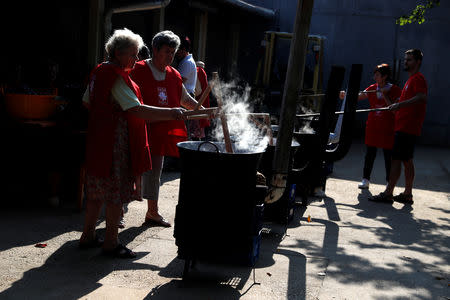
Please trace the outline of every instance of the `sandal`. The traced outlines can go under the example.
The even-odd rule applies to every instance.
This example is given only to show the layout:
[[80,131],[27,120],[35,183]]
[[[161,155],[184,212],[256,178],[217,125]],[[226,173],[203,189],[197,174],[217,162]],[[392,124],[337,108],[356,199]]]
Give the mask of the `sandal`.
[[369,201],[385,203],[389,203],[392,204],[393,202],[393,197],[392,195],[393,194],[389,195],[384,192],[382,192],[379,194],[368,198]]
[[400,193],[399,195],[393,197],[393,200],[400,203],[408,204],[412,204],[414,203],[413,199],[413,195],[411,194]]
[[136,258],[137,254],[130,249],[121,244],[118,244],[114,249],[110,250],[104,250],[103,248],[102,253],[103,255],[108,256],[115,258]]
[[171,224],[163,217],[162,217],[158,220],[153,219],[146,217],[145,220],[144,225],[156,226],[167,227],[171,227]]
[[86,249],[97,248],[102,246],[104,241],[103,239],[98,237],[99,236],[94,236],[96,237],[92,240],[87,242],[80,242],[79,244],[79,248],[82,249]]

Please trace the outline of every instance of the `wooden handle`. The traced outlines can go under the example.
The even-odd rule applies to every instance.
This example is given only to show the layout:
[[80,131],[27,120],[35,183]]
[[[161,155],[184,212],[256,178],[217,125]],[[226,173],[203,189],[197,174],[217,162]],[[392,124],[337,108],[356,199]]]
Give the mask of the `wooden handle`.
[[185,118],[188,120],[192,120],[205,119],[209,119],[210,117],[210,115],[206,114],[200,114],[196,115],[190,115]]
[[183,114],[185,116],[196,115],[203,114],[207,114],[209,115],[215,113],[218,109],[218,107],[214,107],[210,108],[207,108],[198,110],[194,110],[184,111]]
[[[224,138],[226,150],[229,153],[233,153],[232,145],[230,137],[228,128],[226,115],[223,113],[221,113],[220,116]],[[219,110],[222,110],[223,103],[222,99],[222,95],[220,90],[220,86],[218,74],[217,72],[213,72],[212,74],[215,82],[215,85],[217,85],[216,94],[217,101]]]
[[211,85],[208,85],[202,95],[198,101],[197,105],[195,106],[194,110],[199,110],[199,109],[202,105],[211,91],[212,88]]

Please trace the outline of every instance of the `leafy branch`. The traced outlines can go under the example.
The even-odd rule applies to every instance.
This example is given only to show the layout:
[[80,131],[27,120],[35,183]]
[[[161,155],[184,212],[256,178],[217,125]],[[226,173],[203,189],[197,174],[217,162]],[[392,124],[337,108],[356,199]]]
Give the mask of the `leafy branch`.
[[407,24],[416,23],[421,24],[426,21],[424,15],[427,10],[440,5],[440,0],[427,0],[425,4],[421,4],[417,5],[415,9],[408,15],[404,15],[400,17],[396,20],[396,24],[403,26]]

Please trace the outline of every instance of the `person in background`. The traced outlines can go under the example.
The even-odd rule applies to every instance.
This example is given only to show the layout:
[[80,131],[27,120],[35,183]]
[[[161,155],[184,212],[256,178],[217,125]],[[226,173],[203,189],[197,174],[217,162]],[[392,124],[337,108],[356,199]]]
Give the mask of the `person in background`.
[[[91,73],[89,84],[83,97],[83,103],[89,110],[86,152],[86,187],[87,203],[84,227],[79,243],[81,249],[102,246],[104,255],[121,258],[135,258],[137,254],[118,242],[118,224],[124,203],[130,202],[139,194],[141,173],[151,169],[151,161],[147,137],[146,122],[153,122],[167,120],[183,120],[183,109],[177,108],[163,108],[150,106],[143,104],[139,87],[129,78],[129,73],[136,63],[138,51],[143,45],[142,37],[125,28],[115,31],[106,43],[105,48],[108,55],[108,61],[97,66]],[[104,242],[96,235],[95,228],[102,206],[106,202],[106,229]]]
[[[190,126],[191,140],[196,140],[205,139],[207,134],[206,133],[210,125],[210,119],[202,119],[200,120],[189,120]],[[195,92],[195,96],[198,101],[202,97],[204,92],[208,85],[207,75],[205,71],[205,64],[201,61],[196,61],[197,71],[197,78]],[[202,105],[206,108],[210,107],[209,95],[208,95]]]
[[186,89],[191,96],[195,97],[195,91],[197,76],[197,69],[195,61],[191,53],[190,54],[191,44],[190,39],[186,36],[181,38],[179,47],[176,53],[177,60],[179,61],[177,68],[182,78],[183,83]]
[[[426,80],[423,74],[419,72],[422,63],[423,53],[418,49],[410,49],[405,52],[404,70],[408,72],[409,78],[403,88],[399,101],[390,105],[389,107],[391,111],[395,112],[395,133],[394,144],[392,152],[392,165],[388,184],[385,190],[378,195],[371,198],[371,201],[392,203],[395,201],[407,204],[413,204],[413,199],[412,190],[415,172],[413,157],[416,140],[420,135],[426,112],[427,94],[428,89]],[[405,187],[403,192],[393,197],[393,192],[401,173],[401,166],[403,162],[405,170]]]
[[145,45],[143,45],[143,46],[140,50],[138,54],[138,59],[141,60],[149,59],[151,56],[150,49]]
[[[181,38],[181,43],[179,48],[176,53],[176,58],[178,62],[177,70],[179,71],[186,89],[191,96],[195,98],[195,91],[197,80],[197,67],[194,58],[190,52],[191,46],[191,41],[186,35]],[[189,138],[191,140],[199,140],[205,135],[201,136],[202,130],[199,129],[199,124],[198,120],[190,120],[186,122]]]
[[[130,75],[139,86],[141,90],[144,103],[160,107],[171,108],[183,106],[188,109],[192,109],[196,107],[197,102],[189,93],[184,86],[182,78],[179,72],[170,66],[173,62],[174,56],[180,44],[180,38],[171,31],[163,31],[156,34],[152,40],[152,58],[137,62],[135,67]],[[148,133],[153,167],[151,171],[144,173],[143,180],[143,195],[148,201],[148,209],[145,216],[145,224],[169,227],[172,225],[159,213],[158,204],[160,183],[160,179],[165,156],[179,157],[179,153],[176,144],[187,139],[187,131],[184,121],[170,121],[153,123],[148,126]]]
[[[366,153],[364,163],[362,182],[357,186],[361,189],[365,189],[369,188],[372,170],[378,148],[383,149],[385,168],[385,174],[386,182],[388,182],[390,173],[391,163],[391,152],[394,142],[394,114],[390,111],[373,111],[369,113],[366,123],[365,137]],[[370,85],[366,90],[358,95],[358,100],[369,99],[370,109],[386,107],[397,101],[401,93],[401,89],[397,86],[389,82],[391,71],[389,64],[380,64],[375,67],[373,74],[374,84]],[[345,92],[341,90],[340,97],[345,98]]]

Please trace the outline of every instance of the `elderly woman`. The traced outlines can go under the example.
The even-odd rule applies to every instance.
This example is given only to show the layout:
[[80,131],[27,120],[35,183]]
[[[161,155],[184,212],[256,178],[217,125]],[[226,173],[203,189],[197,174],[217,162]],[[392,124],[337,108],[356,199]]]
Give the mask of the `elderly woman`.
[[[198,102],[190,96],[183,84],[182,78],[179,72],[170,66],[173,62],[174,56],[180,44],[180,38],[171,31],[163,31],[156,34],[152,40],[152,58],[137,62],[135,67],[130,75],[139,86],[141,90],[144,104],[167,108],[183,106],[188,109],[193,109]],[[179,155],[176,143],[187,140],[187,131],[184,121],[165,121],[150,124],[148,127],[148,134],[153,167],[151,171],[145,173],[143,177],[143,195],[148,201],[148,209],[145,218],[145,223],[159,226],[170,227],[171,225],[166,219],[159,214],[158,205],[160,178],[163,164],[164,156],[178,157]]]
[[[163,108],[150,106],[143,104],[139,87],[129,78],[129,73],[135,64],[139,50],[144,45],[141,37],[127,29],[116,30],[106,43],[105,48],[109,57],[108,61],[97,66],[92,72],[89,85],[82,100],[89,106],[89,116],[86,155],[86,166],[87,172],[86,181],[87,203],[85,222],[79,245],[81,249],[103,245],[103,253],[114,257],[127,258],[134,258],[136,254],[118,242],[118,223],[122,210],[122,205],[131,201],[139,194],[141,173],[151,169],[151,160],[147,138],[146,122],[154,122],[168,120],[183,120],[182,109],[178,108]],[[105,238],[103,242],[95,235],[95,227],[102,206],[106,201],[106,229]]]

